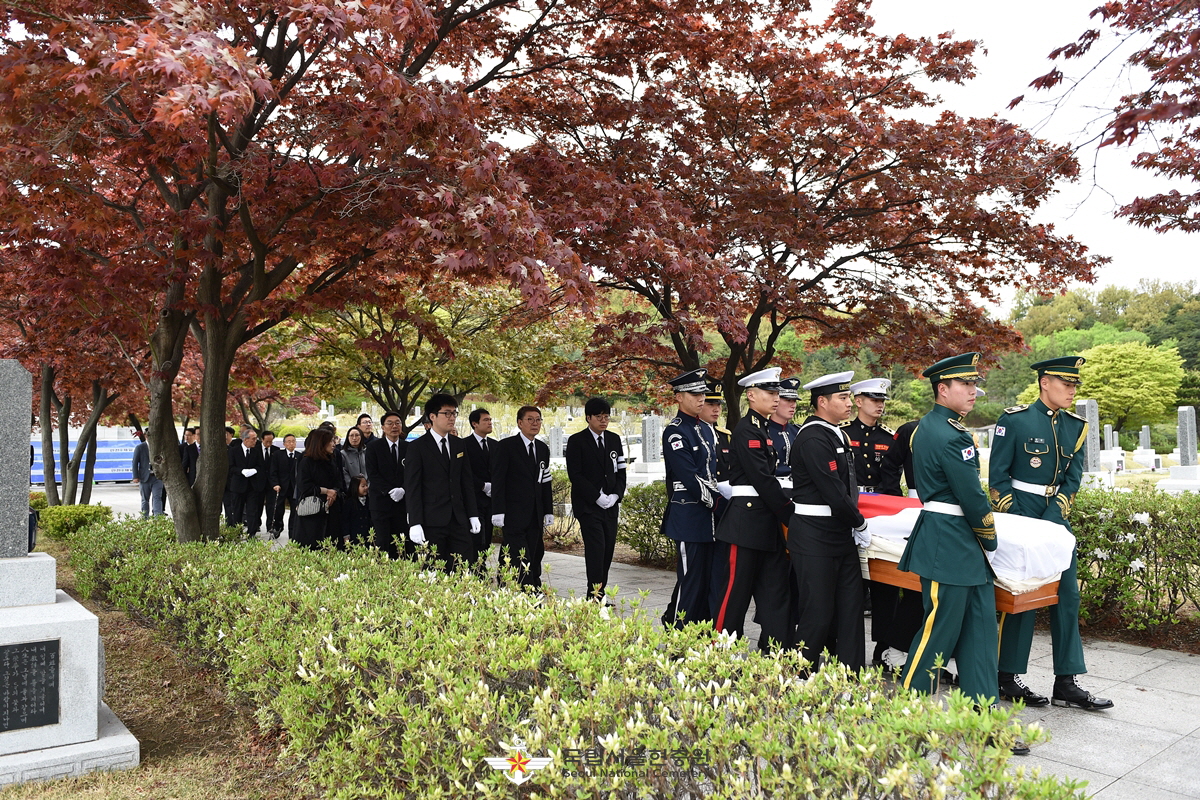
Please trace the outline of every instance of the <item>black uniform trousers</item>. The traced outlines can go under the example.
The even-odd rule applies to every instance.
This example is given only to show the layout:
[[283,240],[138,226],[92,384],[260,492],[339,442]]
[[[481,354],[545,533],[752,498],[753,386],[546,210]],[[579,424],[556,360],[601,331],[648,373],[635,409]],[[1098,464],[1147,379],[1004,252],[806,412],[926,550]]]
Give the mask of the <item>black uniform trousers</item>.
[[827,556],[792,553],[791,562],[799,592],[798,601],[799,616],[795,637],[800,643],[804,658],[816,665],[822,651],[831,640],[835,641],[830,653],[852,670],[865,667],[865,633],[863,617],[863,583],[858,555],[856,551],[848,554]]
[[398,559],[402,553],[406,559],[412,560],[416,558],[416,547],[408,538],[407,533],[408,529],[407,520],[400,515],[386,511],[377,511],[372,508],[371,517],[375,540],[375,545],[388,554],[391,559]]
[[428,543],[432,548],[436,558],[442,562],[445,570],[450,573],[458,564],[475,565],[478,555],[475,539],[466,525],[456,523],[452,521],[449,526],[422,526]]
[[745,616],[752,598],[756,606],[756,617],[761,627],[759,649],[765,652],[773,647],[786,647],[792,638],[788,625],[788,583],[791,579],[790,566],[787,554],[782,548],[775,551],[764,551],[718,541],[712,571],[712,591],[709,602],[714,614],[714,628],[744,637]]
[[510,563],[517,572],[519,583],[522,587],[540,588],[542,563],[544,555],[543,528],[541,518],[534,520],[527,529],[520,529],[510,526],[503,527],[503,541],[498,556],[501,571]]
[[872,640],[883,647],[907,652],[923,620],[924,612],[920,594],[914,590],[905,589],[875,581],[868,581],[872,605]]
[[606,588],[608,575],[614,554],[618,524],[618,505],[599,514],[591,513],[577,517],[584,546],[586,581],[586,595],[590,598],[602,599]]
[[677,556],[677,582],[668,608],[663,617],[663,623],[679,628],[690,622],[711,621],[714,615],[710,604],[713,587],[713,564],[717,556],[719,543],[714,542],[676,542]]

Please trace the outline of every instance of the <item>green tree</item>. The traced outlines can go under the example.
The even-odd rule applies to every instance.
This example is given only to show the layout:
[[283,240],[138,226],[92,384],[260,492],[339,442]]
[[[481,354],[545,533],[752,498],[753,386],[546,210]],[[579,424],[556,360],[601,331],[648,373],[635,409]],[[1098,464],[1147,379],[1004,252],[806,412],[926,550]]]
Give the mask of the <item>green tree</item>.
[[[1161,422],[1173,408],[1184,374],[1181,357],[1175,348],[1152,347],[1138,341],[1098,345],[1079,354],[1088,360],[1079,370],[1083,381],[1078,398],[1096,398],[1101,422],[1112,424],[1118,430]],[[1021,402],[1031,402],[1038,397],[1037,384],[1034,380],[1020,396]]]
[[1149,340],[1155,344],[1162,344],[1170,341],[1174,343],[1184,360],[1185,368],[1191,370],[1200,369],[1200,296],[1196,296],[1173,306],[1162,321],[1148,330]]
[[1179,389],[1177,393],[1175,402],[1176,406],[1193,406],[1200,407],[1200,370],[1186,370]]

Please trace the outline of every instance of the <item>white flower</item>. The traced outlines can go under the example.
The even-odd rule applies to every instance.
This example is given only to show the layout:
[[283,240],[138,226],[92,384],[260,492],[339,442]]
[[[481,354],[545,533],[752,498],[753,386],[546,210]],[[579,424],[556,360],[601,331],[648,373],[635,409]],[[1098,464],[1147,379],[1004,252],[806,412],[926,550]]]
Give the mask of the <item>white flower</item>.
[[1095,557],[1100,560],[1106,560],[1111,556],[1107,552],[1099,548],[1095,548],[1092,552]]
[[1138,512],[1130,516],[1131,521],[1137,522],[1145,526],[1149,527],[1151,519],[1150,512]]
[[1136,559],[1129,563],[1130,571],[1134,572],[1138,572],[1146,568],[1146,564],[1140,559]]
[[1136,534],[1132,533],[1125,533],[1122,537],[1125,542],[1129,543],[1133,543],[1137,538]]
[[341,573],[335,578],[335,582],[342,582],[348,580],[350,576],[346,573]]

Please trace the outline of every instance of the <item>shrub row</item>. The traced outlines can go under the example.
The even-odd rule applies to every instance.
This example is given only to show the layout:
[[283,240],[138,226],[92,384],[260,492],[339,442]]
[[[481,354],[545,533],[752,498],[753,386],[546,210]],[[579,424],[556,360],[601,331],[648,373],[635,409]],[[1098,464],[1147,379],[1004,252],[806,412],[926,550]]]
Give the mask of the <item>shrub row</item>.
[[636,603],[612,610],[581,600],[527,594],[461,573],[449,576],[364,551],[315,553],[290,547],[274,552],[258,544],[176,543],[168,520],[110,520],[74,534],[70,543],[79,588],[154,621],[224,675],[234,696],[252,703],[265,730],[282,732],[287,762],[303,766],[313,784],[329,798],[511,798],[515,787],[484,758],[511,755],[511,747],[553,760],[518,793],[522,796],[560,798],[940,797],[1061,798],[1081,796],[1073,784],[1008,769],[1007,747],[1015,736],[1044,738],[1038,729],[1022,729],[1007,710],[980,714],[956,691],[947,704],[894,690],[875,671],[860,678],[831,667],[803,680],[798,654],[763,657],[696,624],[685,631],[660,631]]
[[662,533],[662,521],[667,502],[665,484],[660,481],[647,484],[629,487],[621,504],[617,540],[629,546],[637,552],[642,563],[666,567],[674,564],[675,552],[674,542]]
[[1180,621],[1183,614],[1192,614],[1200,605],[1200,495],[1193,493],[1170,495],[1147,487],[1131,491],[1084,490],[1078,493],[1071,521],[1077,540],[1082,617],[1097,620],[1115,620],[1135,629]]
[[91,524],[112,519],[112,508],[100,505],[71,505],[67,506],[50,506],[42,508],[39,512],[38,524],[41,532],[49,538],[61,540],[69,538],[70,535]]

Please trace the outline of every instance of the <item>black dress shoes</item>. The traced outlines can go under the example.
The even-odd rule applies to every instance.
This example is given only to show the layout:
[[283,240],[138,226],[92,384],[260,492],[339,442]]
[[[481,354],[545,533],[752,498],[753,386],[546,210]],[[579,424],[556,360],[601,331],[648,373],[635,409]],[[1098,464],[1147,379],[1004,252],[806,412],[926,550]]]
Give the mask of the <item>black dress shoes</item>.
[[1043,707],[1051,703],[1048,698],[1035,692],[1025,685],[1020,675],[1001,672],[999,676],[999,692],[1002,699],[1010,702],[1023,701],[1026,707]]
[[1110,699],[1096,697],[1080,686],[1075,675],[1058,675],[1055,679],[1051,702],[1054,706],[1071,708],[1072,707],[1087,710],[1103,710],[1112,708],[1114,704]]

